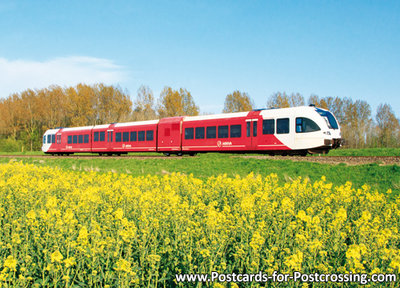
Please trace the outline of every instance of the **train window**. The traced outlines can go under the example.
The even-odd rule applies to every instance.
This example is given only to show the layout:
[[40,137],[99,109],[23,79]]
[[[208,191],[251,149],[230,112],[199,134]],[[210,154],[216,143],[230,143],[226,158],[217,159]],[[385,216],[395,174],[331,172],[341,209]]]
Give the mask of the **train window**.
[[216,126],[209,126],[211,127],[207,127],[206,130],[206,138],[209,139],[215,139],[216,137]]
[[251,133],[250,135],[251,131],[250,133],[251,126],[251,122],[249,121],[247,122],[246,123],[246,136],[249,137],[250,137]]
[[137,132],[135,131],[131,131],[130,134],[130,140],[131,142],[136,141],[137,141]]
[[165,128],[164,132],[164,136],[166,136],[166,137],[170,136],[170,128]]
[[78,140],[79,138],[79,144],[82,144],[83,142],[83,135],[79,135]]
[[223,126],[218,126],[218,138],[228,138],[229,136],[229,129],[227,125],[225,127],[225,125]]
[[138,134],[138,141],[145,141],[145,131],[139,131]]
[[327,122],[329,128],[332,129],[339,129],[338,123],[337,122],[334,116],[328,111],[327,111],[317,108],[316,110]]
[[296,133],[304,133],[318,131],[320,130],[320,128],[313,120],[306,118],[302,117],[298,117],[297,119],[296,117]]
[[87,143],[85,144],[89,143],[89,134],[85,134],[84,137],[84,143]]
[[121,140],[121,135],[122,133],[121,132],[117,132],[115,135],[115,141],[117,142],[121,142],[122,138]]
[[50,144],[51,144],[51,136],[49,133],[47,136],[47,143]]
[[231,125],[230,128],[230,137],[233,138],[240,138],[241,136],[241,125]]
[[43,144],[46,144],[46,136],[43,136]]
[[123,132],[123,142],[129,142],[129,132]]
[[289,132],[289,118],[284,118],[280,119],[277,119],[277,134],[288,134]]
[[275,120],[273,119],[266,119],[268,120],[263,120],[263,133],[264,135],[273,134],[275,133]]
[[203,127],[196,127],[195,130],[195,139],[204,139],[205,137],[205,128]]
[[194,139],[194,128],[185,128],[185,139]]
[[103,141],[101,142],[105,141],[105,131],[101,131],[100,134],[100,141]]
[[73,144],[77,144],[78,142],[78,136],[77,135],[73,135]]
[[94,142],[98,142],[99,140],[99,132],[94,132],[94,139],[93,137]]
[[257,125],[258,121],[253,121],[253,137],[256,137],[257,135]]
[[68,135],[68,144],[72,144],[72,135]]
[[149,130],[147,131],[146,132],[146,141],[153,141],[154,139],[154,134],[153,130]]

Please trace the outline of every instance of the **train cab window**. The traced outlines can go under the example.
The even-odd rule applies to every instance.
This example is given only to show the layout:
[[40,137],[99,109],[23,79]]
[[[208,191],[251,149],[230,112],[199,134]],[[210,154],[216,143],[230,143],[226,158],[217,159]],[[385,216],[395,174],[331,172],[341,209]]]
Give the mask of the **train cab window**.
[[251,122],[249,121],[247,122],[246,123],[246,136],[249,137],[250,137],[251,133],[250,131],[251,127]]
[[129,142],[129,132],[123,132],[123,142]]
[[230,128],[230,137],[233,138],[240,138],[241,136],[241,125],[231,125]]
[[289,132],[289,118],[284,118],[280,119],[277,119],[277,134],[288,134]]
[[218,126],[218,138],[228,138],[229,136],[229,130],[228,125],[224,126]]
[[51,144],[51,135],[49,135],[51,134],[47,135],[47,143],[50,144]]
[[257,135],[257,125],[258,121],[253,121],[253,137],[256,137]]
[[100,134],[100,141],[104,142],[105,140],[105,131],[101,131]]
[[145,131],[139,131],[138,134],[138,141],[145,141]]
[[194,128],[185,128],[185,139],[194,139]]
[[206,138],[209,139],[215,139],[216,137],[216,126],[209,126],[211,127],[207,127],[206,130]]
[[121,132],[117,132],[115,135],[115,141],[117,142],[121,142],[121,135],[122,133]]
[[78,140],[79,138],[79,144],[82,144],[83,142],[83,135],[79,135]]
[[204,139],[205,137],[205,128],[203,127],[196,127],[195,130],[195,139]]
[[99,132],[94,132],[94,133],[93,137],[94,135],[93,140],[94,142],[98,142],[99,140]]
[[72,142],[72,135],[68,135],[68,142],[67,140],[68,144],[72,144],[73,140]]
[[147,131],[146,132],[146,141],[153,141],[154,139],[154,134],[153,130],[149,130]]
[[46,144],[46,136],[43,136],[43,144]]
[[77,144],[78,142],[78,136],[77,135],[73,135],[73,144]]
[[84,137],[84,143],[87,144],[89,143],[89,134],[85,134]]
[[321,130],[319,126],[312,120],[307,118],[302,117],[298,117],[297,119],[296,117],[296,133],[305,133],[317,131]]
[[338,123],[333,115],[333,114],[328,111],[321,109],[317,108],[316,110],[327,122],[329,128],[332,129],[339,129]]
[[267,120],[263,120],[263,134],[266,135],[274,134],[275,132],[275,120],[273,119],[265,119]]
[[131,142],[136,141],[137,141],[137,132],[135,131],[131,131],[130,134],[130,140]]

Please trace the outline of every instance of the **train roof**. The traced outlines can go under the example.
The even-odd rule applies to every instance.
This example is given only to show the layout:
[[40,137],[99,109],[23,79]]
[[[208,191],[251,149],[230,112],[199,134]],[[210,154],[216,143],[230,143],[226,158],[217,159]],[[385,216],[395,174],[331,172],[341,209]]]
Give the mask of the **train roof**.
[[[312,105],[310,106],[303,106],[283,108],[256,109],[252,111],[260,111],[260,115],[264,117],[278,116],[282,116],[287,115],[291,113],[299,111],[306,112],[316,111],[318,109],[326,110],[327,109],[318,108]],[[228,113],[207,115],[195,116],[186,116],[182,117],[184,122],[219,119],[246,117],[252,112],[248,111],[246,112],[242,112]],[[71,131],[80,131],[94,129],[105,129],[111,127],[109,126],[115,123],[110,124],[106,124],[91,126],[73,127],[69,128],[51,129],[47,130],[47,132],[55,133],[61,129],[66,132]],[[156,120],[140,121],[120,123],[116,123],[115,124],[114,127],[119,127],[134,126],[147,125],[158,124],[162,119],[160,120]]]
[[273,108],[262,110],[259,114],[266,117],[271,116],[281,116],[286,114],[300,111],[303,112],[308,111],[306,112],[316,111],[316,107],[314,106],[297,106],[297,107],[277,108]]
[[115,127],[118,127],[133,126],[145,125],[158,124],[159,120],[149,120],[147,121],[137,121],[133,122],[117,123],[113,126]]
[[75,127],[65,128],[61,129],[63,130],[63,132],[73,131],[88,130],[92,129],[95,126],[84,126],[80,127]]
[[210,115],[192,116],[188,116],[184,117],[184,122],[190,121],[207,120],[217,119],[230,118],[246,117],[247,116],[249,112],[235,112],[237,113],[232,113],[216,114]]

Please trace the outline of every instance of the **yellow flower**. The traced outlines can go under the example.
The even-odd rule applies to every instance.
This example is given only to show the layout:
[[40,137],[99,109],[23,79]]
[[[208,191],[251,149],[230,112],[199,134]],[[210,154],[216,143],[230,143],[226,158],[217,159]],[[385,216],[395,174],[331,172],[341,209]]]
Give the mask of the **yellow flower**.
[[63,262],[65,263],[66,268],[68,268],[74,266],[76,264],[75,257],[68,257],[70,258],[66,258]]
[[61,262],[63,258],[63,255],[59,252],[61,251],[57,250],[56,251],[52,253],[50,257],[51,257],[51,261],[52,263],[57,262]]
[[17,263],[18,263],[17,259],[16,259],[11,255],[9,255],[5,261],[4,263],[4,267],[10,269],[8,270],[16,271]]
[[130,272],[131,263],[127,261],[124,259],[119,259],[116,264],[114,269],[117,271],[126,272]]

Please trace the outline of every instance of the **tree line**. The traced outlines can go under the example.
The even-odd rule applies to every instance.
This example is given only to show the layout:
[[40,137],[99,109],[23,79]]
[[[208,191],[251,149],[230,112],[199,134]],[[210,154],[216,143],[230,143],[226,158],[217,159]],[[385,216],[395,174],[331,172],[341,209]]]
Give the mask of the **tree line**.
[[[46,129],[58,127],[88,126],[107,123],[148,120],[183,115],[199,115],[200,110],[189,91],[183,88],[175,90],[170,87],[165,87],[156,100],[151,89],[146,86],[142,86],[138,89],[136,97],[133,103],[128,92],[123,90],[119,87],[100,84],[91,85],[79,84],[73,87],[51,86],[47,88],[34,90],[29,89],[0,100],[0,151],[40,150],[41,138]],[[310,96],[307,103],[302,95],[298,93],[289,94],[278,92],[268,97],[267,107],[290,107],[313,104],[319,107],[328,109],[334,113],[341,125],[343,138],[347,139],[347,146],[356,148],[375,147],[398,147],[400,138],[400,124],[389,104],[380,104],[376,112],[376,116],[372,116],[371,107],[367,102],[360,100],[353,101],[349,98]],[[254,102],[246,92],[234,91],[225,97],[223,113],[247,111],[254,109]]]

